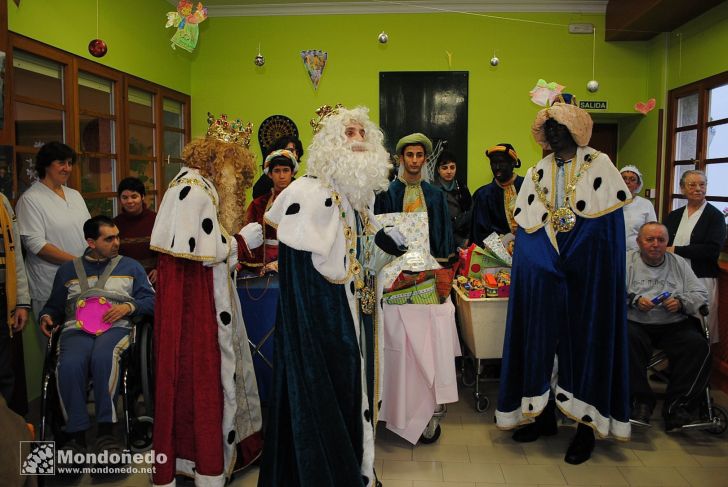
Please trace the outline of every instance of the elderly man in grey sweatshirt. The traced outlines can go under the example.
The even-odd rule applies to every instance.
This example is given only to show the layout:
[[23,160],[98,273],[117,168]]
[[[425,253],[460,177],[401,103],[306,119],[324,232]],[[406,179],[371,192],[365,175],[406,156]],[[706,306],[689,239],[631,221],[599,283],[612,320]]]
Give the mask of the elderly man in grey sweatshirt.
[[707,291],[692,271],[688,262],[680,256],[665,252],[669,237],[665,226],[657,222],[649,222],[642,226],[637,237],[638,248],[627,253],[628,328],[630,344],[630,376],[633,407],[631,418],[639,423],[648,423],[656,401],[646,376],[646,368],[654,347],[663,350],[668,356],[671,371],[662,412],[667,432],[674,431],[691,422],[694,418],[701,395],[708,383],[710,372],[710,350],[708,341],[697,326],[693,317],[707,301]]

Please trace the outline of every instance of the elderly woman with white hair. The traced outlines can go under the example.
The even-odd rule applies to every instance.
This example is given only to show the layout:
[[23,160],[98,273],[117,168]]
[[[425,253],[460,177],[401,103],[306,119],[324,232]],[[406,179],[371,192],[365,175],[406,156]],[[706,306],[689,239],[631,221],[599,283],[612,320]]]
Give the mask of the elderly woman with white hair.
[[690,170],[683,173],[680,180],[680,190],[687,200],[686,205],[669,213],[663,222],[668,229],[669,235],[668,251],[676,254],[688,260],[692,269],[708,291],[708,303],[710,307],[709,322],[712,343],[718,342],[718,280],[719,270],[718,261],[722,247],[726,237],[726,227],[722,213],[706,201],[707,187],[707,177],[703,171]]
[[627,203],[623,208],[625,225],[626,247],[627,251],[637,249],[637,237],[641,226],[647,222],[656,221],[656,215],[653,204],[648,200],[639,195],[643,185],[643,180],[642,175],[638,168],[632,165],[626,165],[619,171],[632,196],[632,200]]

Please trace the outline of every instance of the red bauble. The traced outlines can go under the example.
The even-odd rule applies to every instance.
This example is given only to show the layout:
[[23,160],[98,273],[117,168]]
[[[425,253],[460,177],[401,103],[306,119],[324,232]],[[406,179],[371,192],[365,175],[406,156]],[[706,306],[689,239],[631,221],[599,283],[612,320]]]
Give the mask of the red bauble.
[[106,44],[103,40],[99,39],[93,39],[88,46],[88,50],[91,55],[98,58],[103,57],[107,52],[108,48]]

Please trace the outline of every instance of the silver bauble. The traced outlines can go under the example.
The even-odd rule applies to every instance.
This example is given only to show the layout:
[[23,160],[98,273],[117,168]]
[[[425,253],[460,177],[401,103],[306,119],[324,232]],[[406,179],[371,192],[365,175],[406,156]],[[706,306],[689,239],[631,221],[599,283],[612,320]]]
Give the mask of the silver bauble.
[[378,42],[382,44],[387,44],[388,42],[388,35],[386,32],[382,31],[378,36]]
[[595,80],[590,80],[587,84],[587,90],[591,93],[596,93],[599,89],[599,82]]
[[489,62],[491,66],[495,67],[498,66],[500,61],[498,57],[497,56],[493,56],[490,60]]
[[265,63],[265,59],[263,55],[259,54],[255,57],[254,61],[255,65],[259,67],[264,65]]

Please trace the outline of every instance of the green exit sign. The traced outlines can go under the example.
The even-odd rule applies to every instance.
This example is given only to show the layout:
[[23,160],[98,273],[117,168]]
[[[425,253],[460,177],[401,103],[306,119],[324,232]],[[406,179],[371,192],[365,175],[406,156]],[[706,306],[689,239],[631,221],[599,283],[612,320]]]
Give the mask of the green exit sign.
[[586,110],[606,110],[608,105],[607,101],[579,101],[579,107]]

